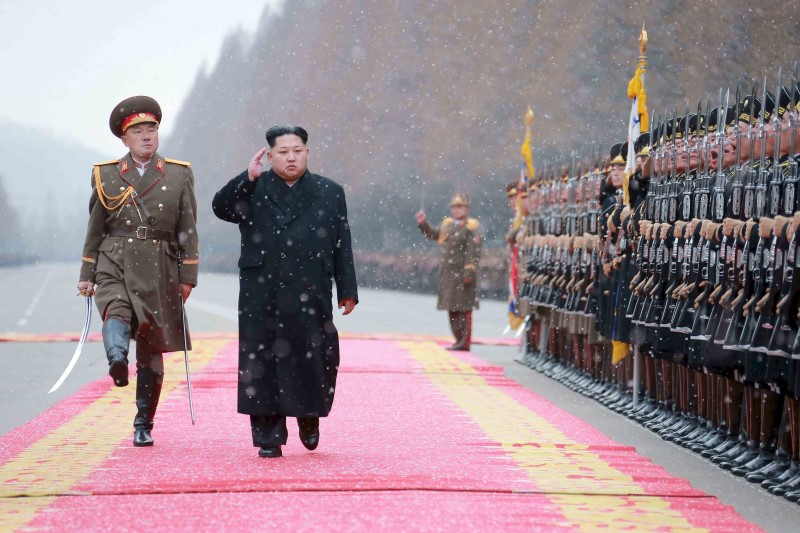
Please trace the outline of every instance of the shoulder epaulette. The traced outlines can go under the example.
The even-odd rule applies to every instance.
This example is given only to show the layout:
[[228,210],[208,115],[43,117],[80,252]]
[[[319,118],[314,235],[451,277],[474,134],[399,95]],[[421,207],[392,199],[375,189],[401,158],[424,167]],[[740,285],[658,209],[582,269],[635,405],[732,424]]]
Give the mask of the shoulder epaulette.
[[474,218],[468,218],[466,224],[467,229],[473,232],[477,230],[480,226],[480,224],[478,220]]
[[191,166],[190,162],[181,161],[167,158],[164,159],[168,163],[176,164],[188,167]]
[[439,234],[437,240],[440,245],[444,244],[447,238],[447,234],[445,230],[448,226],[453,224],[453,219],[450,217],[445,217],[443,220],[441,225],[439,229]]
[[98,166],[113,165],[111,164],[115,165],[119,163],[119,159],[115,160],[112,160],[103,162],[95,163],[94,166]]

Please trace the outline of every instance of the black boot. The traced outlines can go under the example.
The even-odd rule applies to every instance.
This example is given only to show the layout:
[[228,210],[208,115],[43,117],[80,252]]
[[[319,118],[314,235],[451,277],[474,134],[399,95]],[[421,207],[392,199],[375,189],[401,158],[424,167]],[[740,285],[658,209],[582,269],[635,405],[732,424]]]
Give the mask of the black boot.
[[[736,476],[743,477],[755,472],[771,464],[775,461],[775,453],[771,450],[765,449],[763,442],[759,447],[759,452],[753,459],[739,466],[731,468],[731,472]],[[786,461],[786,466],[788,466],[788,457]],[[763,481],[763,478],[756,481],[760,482]]]
[[134,423],[134,446],[153,446],[153,440],[151,436],[151,431],[153,427],[153,421],[157,408],[163,383],[163,371],[157,371],[149,367],[137,368],[137,378],[136,397],[137,413]]
[[449,312],[451,329],[455,338],[455,344],[445,348],[448,350],[459,351],[469,350],[468,341],[469,343],[467,327],[468,321],[465,312],[455,311]]
[[319,422],[319,418],[315,417],[308,418],[298,418],[297,421],[299,429],[299,436],[302,443],[307,450],[315,450],[318,445],[320,437]]
[[130,337],[131,333],[130,326],[118,319],[111,318],[104,321],[102,328],[102,335],[109,365],[109,374],[112,378],[116,386],[121,387],[127,386],[129,382],[128,375],[128,361],[127,357],[129,349]]
[[790,468],[791,461],[788,453],[779,448],[775,454],[774,460],[758,469],[745,474],[745,480],[756,483],[762,483],[767,480],[777,478]]

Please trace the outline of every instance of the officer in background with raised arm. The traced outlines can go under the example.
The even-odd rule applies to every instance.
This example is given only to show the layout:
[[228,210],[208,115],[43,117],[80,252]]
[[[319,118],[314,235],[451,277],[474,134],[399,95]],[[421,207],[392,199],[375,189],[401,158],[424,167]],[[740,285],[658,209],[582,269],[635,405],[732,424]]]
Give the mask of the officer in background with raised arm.
[[471,345],[472,309],[479,307],[477,286],[478,282],[477,272],[481,251],[481,237],[479,221],[468,217],[470,204],[470,199],[466,194],[458,193],[451,198],[451,216],[444,219],[439,227],[430,225],[423,210],[415,214],[420,230],[429,239],[438,241],[443,253],[439,271],[438,309],[448,311],[450,326],[456,342],[447,349],[469,351]]

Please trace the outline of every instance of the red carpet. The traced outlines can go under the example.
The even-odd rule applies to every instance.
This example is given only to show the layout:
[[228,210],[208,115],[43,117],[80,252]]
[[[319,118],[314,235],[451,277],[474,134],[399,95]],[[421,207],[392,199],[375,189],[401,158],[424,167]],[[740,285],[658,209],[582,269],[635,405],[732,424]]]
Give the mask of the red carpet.
[[269,529],[274,523],[289,529],[323,528],[332,531],[390,531],[481,530],[515,531],[595,529],[757,531],[731,509],[636,454],[632,448],[617,445],[590,426],[502,376],[502,371],[468,354],[455,355],[426,340],[396,341],[346,338],[342,346],[342,362],[333,413],[321,423],[321,444],[315,452],[307,452],[299,442],[294,421],[290,420],[290,438],[282,459],[260,460],[251,444],[248,417],[236,413],[236,340],[223,336],[199,339],[192,356],[196,426],[191,426],[180,354],[167,360],[167,380],[153,435],[157,445],[145,450],[131,446],[134,386],[114,390],[106,378],[88,386],[24,426],[0,438],[0,529],[105,531],[121,527],[203,531]]

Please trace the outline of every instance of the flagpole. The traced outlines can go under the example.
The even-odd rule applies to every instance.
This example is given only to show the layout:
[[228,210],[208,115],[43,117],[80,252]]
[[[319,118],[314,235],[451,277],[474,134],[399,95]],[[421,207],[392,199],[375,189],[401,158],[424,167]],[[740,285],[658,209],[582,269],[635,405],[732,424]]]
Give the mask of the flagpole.
[[[638,344],[634,344],[633,351],[633,368],[632,409],[638,408],[639,403],[642,362]],[[646,56],[648,40],[644,22],[643,20],[642,28],[639,39],[640,51],[638,66],[641,70],[641,78],[642,88],[644,88],[646,74],[647,54]],[[645,108],[644,114],[640,116],[640,131],[648,131],[650,125],[646,123],[648,116]],[[632,146],[629,146],[629,153],[632,147]]]

